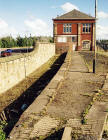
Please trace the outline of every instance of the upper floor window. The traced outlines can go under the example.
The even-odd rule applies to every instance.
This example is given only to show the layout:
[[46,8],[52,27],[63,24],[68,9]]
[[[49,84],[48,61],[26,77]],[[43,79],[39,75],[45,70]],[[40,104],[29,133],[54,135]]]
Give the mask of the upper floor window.
[[66,33],[71,33],[72,31],[72,25],[70,24],[63,24],[63,32]]
[[91,31],[91,24],[83,24],[83,33],[90,33]]

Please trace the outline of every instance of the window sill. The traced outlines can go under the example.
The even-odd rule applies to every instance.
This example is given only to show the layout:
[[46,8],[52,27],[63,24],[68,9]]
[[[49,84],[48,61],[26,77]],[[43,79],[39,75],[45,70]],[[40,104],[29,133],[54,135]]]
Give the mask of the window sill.
[[91,32],[82,32],[82,34],[91,34]]
[[72,32],[63,32],[63,34],[72,34]]

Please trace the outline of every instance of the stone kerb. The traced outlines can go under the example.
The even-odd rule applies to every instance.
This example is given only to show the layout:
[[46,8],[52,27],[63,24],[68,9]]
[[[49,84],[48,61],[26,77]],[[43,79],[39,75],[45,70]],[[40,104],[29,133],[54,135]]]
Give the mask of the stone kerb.
[[[26,117],[27,118],[31,116],[35,118],[40,118],[39,120],[39,122],[42,117],[38,117],[41,116],[38,114],[44,114],[47,110],[47,108],[53,100],[57,92],[61,86],[63,81],[65,80],[66,72],[67,74],[68,70],[70,64],[72,52],[68,51],[67,55],[64,62],[57,73],[56,74],[47,86],[42,92],[30,106],[23,114],[20,119],[19,121],[14,128],[11,133],[10,136],[11,137],[15,140],[18,135],[19,139],[22,138],[23,134],[25,133],[22,126],[22,122],[26,121]],[[19,131],[22,132],[20,135],[19,137],[18,134]],[[16,126],[18,126],[17,129],[16,131]],[[29,128],[26,129],[29,130]],[[16,136],[15,134],[16,132]],[[29,122],[28,123],[29,125]],[[26,139],[26,136],[25,137]]]
[[12,57],[7,58],[9,59],[8,61],[6,57],[6,61],[0,61],[0,94],[4,92],[12,87],[21,81],[27,76],[38,68],[43,64],[47,62],[51,57],[55,55],[55,44],[47,43],[37,43],[37,45],[33,52],[28,53],[24,55],[20,55],[20,58],[18,55],[18,58]]
[[65,127],[64,134],[63,132],[62,140],[71,140],[72,138],[71,134],[72,130],[72,128],[70,127]]

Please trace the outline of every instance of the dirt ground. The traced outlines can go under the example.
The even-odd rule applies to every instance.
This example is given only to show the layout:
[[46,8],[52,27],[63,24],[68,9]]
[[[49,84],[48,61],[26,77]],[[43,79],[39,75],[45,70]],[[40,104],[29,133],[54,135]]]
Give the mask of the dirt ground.
[[[108,56],[103,55],[99,54],[96,54],[96,73],[99,74],[104,74],[108,73]],[[90,52],[79,52],[79,53],[84,59],[89,68],[90,72],[93,72],[93,66],[94,52],[88,51]]]

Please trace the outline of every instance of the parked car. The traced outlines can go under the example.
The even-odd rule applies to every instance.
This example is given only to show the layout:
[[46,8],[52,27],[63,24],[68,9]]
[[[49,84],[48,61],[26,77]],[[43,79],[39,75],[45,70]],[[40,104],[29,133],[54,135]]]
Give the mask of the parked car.
[[11,49],[7,49],[7,50],[1,52],[1,57],[11,56],[10,55],[12,54],[12,50]]
[[12,53],[12,49],[7,49],[6,52]]

